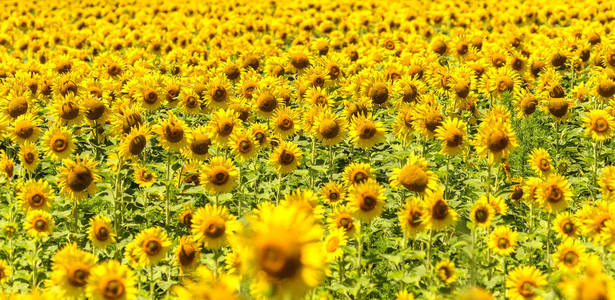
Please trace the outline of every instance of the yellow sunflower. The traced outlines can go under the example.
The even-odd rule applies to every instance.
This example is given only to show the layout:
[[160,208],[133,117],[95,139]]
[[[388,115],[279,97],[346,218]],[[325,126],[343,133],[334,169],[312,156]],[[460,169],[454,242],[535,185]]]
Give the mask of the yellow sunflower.
[[403,187],[410,191],[415,192],[420,194],[424,194],[428,191],[437,189],[438,183],[437,176],[429,168],[426,159],[411,153],[408,158],[408,160],[404,167],[400,168],[394,168],[390,180],[391,187],[395,188],[399,188]]
[[148,142],[151,138],[150,132],[148,126],[140,126],[131,128],[130,133],[122,138],[120,142],[119,148],[120,156],[124,158],[133,158],[137,157],[144,151],[146,147]]
[[532,169],[537,175],[545,177],[549,175],[553,171],[553,167],[551,158],[548,152],[543,148],[534,148],[530,153],[528,162]]
[[371,178],[375,178],[373,174],[373,170],[369,164],[365,163],[355,163],[353,162],[346,166],[342,175],[344,182],[349,186],[355,185],[363,182]]
[[494,230],[489,236],[487,245],[493,252],[499,255],[503,256],[507,256],[514,252],[518,242],[518,233],[512,230],[506,226],[497,226]]
[[573,195],[568,182],[563,176],[556,174],[552,174],[545,179],[537,192],[537,198],[545,209],[550,213],[559,211],[565,208],[571,200]]
[[346,120],[336,114],[330,110],[322,110],[315,118],[314,124],[312,132],[315,137],[324,145],[330,146],[335,145],[341,142],[346,136]]
[[324,241],[323,246],[323,252],[325,255],[325,260],[330,263],[343,256],[344,252],[342,247],[346,245],[348,239],[343,228],[338,228],[337,229],[330,231]]
[[3,284],[5,284],[11,278],[12,274],[12,269],[10,265],[8,264],[6,260],[0,260],[0,285]]
[[566,239],[559,245],[556,251],[553,255],[553,263],[556,268],[564,271],[574,273],[579,270],[584,263],[586,254],[585,253],[585,247],[579,242],[572,239]]
[[195,270],[200,263],[200,253],[201,249],[199,245],[194,241],[193,237],[189,236],[182,236],[179,241],[175,255],[174,262],[179,265],[180,274],[188,274]]
[[463,150],[463,146],[467,141],[467,128],[466,123],[462,120],[455,118],[448,118],[444,120],[441,126],[436,129],[435,134],[436,138],[442,142],[442,149],[440,153],[451,155],[459,154]]
[[378,122],[374,121],[374,116],[370,113],[364,114],[359,114],[351,118],[350,133],[350,138],[352,143],[364,149],[368,149],[384,141],[386,131],[383,126],[382,122]]
[[97,189],[96,183],[101,180],[101,176],[98,174],[97,163],[85,156],[82,158],[77,157],[75,160],[64,160],[64,166],[59,169],[59,187],[62,193],[68,196],[72,200],[77,202],[89,196],[92,196]]
[[44,151],[51,159],[56,160],[62,160],[68,158],[72,154],[75,149],[75,146],[73,141],[72,134],[68,130],[61,127],[54,127],[47,130],[43,138],[42,142],[42,146]]
[[52,262],[50,281],[51,286],[58,288],[64,297],[74,299],[83,297],[85,294],[85,289],[92,269],[95,265],[95,256],[89,252],[81,250],[75,243],[70,243],[57,252],[53,257]]
[[213,143],[212,139],[207,127],[199,126],[191,131],[192,138],[187,147],[183,148],[182,151],[183,156],[189,159],[199,160],[202,161],[210,157],[209,150]]
[[423,220],[423,218],[425,211],[423,204],[419,198],[413,197],[411,198],[407,198],[405,204],[404,208],[399,210],[398,215],[398,219],[403,233],[406,237],[411,238],[415,238],[417,234],[425,230],[426,225]]
[[106,216],[102,215],[96,215],[89,220],[89,226],[87,231],[88,237],[94,247],[99,248],[106,248],[111,244],[115,242],[116,235],[111,225],[111,221]]
[[237,169],[231,160],[222,156],[217,156],[210,159],[210,161],[205,165],[200,173],[200,184],[204,186],[206,190],[213,194],[217,194],[231,192],[238,177],[238,171]]
[[601,170],[598,180],[598,185],[600,186],[602,197],[605,199],[610,200],[615,198],[615,166],[606,166]]
[[576,237],[580,232],[579,223],[577,219],[574,215],[569,212],[560,212],[555,218],[553,222],[553,230],[563,239],[567,239]]
[[437,273],[438,277],[444,284],[449,285],[455,282],[457,278],[455,266],[454,262],[450,261],[448,258],[437,263],[435,269]]
[[69,93],[65,95],[55,99],[52,108],[52,114],[55,118],[58,125],[61,126],[65,126],[69,127],[75,125],[79,125],[82,121],[84,117],[84,109],[80,106],[81,100],[76,97],[73,93]]
[[144,230],[137,234],[132,242],[137,246],[135,249],[135,254],[138,258],[139,264],[145,266],[155,265],[166,257],[166,255],[169,250],[172,243],[164,229],[157,227],[152,227]]
[[244,162],[249,161],[256,156],[258,152],[259,144],[256,139],[255,135],[252,134],[248,131],[242,130],[240,131],[235,131],[231,136],[228,145],[232,152],[239,161]]
[[230,213],[226,207],[222,206],[207,204],[206,206],[198,209],[194,214],[192,219],[191,230],[192,236],[206,248],[216,250],[229,244],[229,240],[240,228],[240,223],[237,221],[235,216]]
[[20,148],[19,154],[19,158],[22,166],[23,166],[27,173],[31,174],[35,172],[40,162],[39,152],[35,144],[29,142],[25,142]]
[[138,184],[140,188],[146,188],[152,186],[156,180],[156,174],[148,169],[148,168],[144,166],[136,165],[134,168],[134,182]]
[[517,140],[509,122],[492,120],[490,121],[481,123],[474,141],[474,145],[478,154],[483,157],[488,157],[490,163],[497,163],[508,157],[513,150],[517,147]]
[[36,116],[32,114],[25,114],[19,116],[13,121],[12,121],[7,129],[8,129],[9,136],[13,142],[18,144],[22,144],[26,142],[31,142],[35,143],[38,139],[41,133],[41,130],[39,126],[40,122]]
[[343,229],[346,235],[350,237],[354,235],[360,227],[360,221],[355,219],[355,215],[356,207],[349,205],[342,205],[335,208],[334,209],[332,214],[328,215],[327,222],[329,230],[333,230],[337,228]]
[[136,287],[136,281],[134,273],[128,266],[122,265],[117,261],[113,260],[108,260],[110,261],[103,262],[94,267],[88,277],[88,282],[86,288],[86,295],[89,299],[96,300],[107,300],[111,299],[116,300],[132,300],[137,298],[138,291]]
[[369,179],[368,180],[350,187],[348,196],[349,198],[349,202],[356,208],[355,215],[359,220],[366,222],[371,222],[375,217],[380,216],[386,201],[383,194],[384,192],[384,188],[378,184],[377,180]]
[[54,227],[54,223],[53,219],[51,215],[45,211],[41,210],[30,210],[26,215],[24,222],[24,229],[27,233],[27,234],[36,239],[38,239],[49,236],[52,232]]
[[297,168],[300,163],[303,156],[303,153],[299,147],[295,143],[288,141],[282,141],[273,151],[270,156],[269,161],[274,167],[277,171],[283,174],[289,173],[293,171]]
[[519,266],[508,273],[508,276],[506,280],[507,296],[512,300],[524,300],[539,299],[543,298],[537,293],[547,284],[546,277],[541,271],[534,266]]
[[476,201],[471,209],[470,218],[475,224],[476,226],[484,228],[489,228],[496,214],[495,210],[492,205],[488,202],[486,197],[483,196]]
[[19,200],[21,206],[25,213],[31,210],[43,210],[48,211],[50,208],[55,198],[55,195],[52,188],[46,180],[40,179],[36,180],[30,179],[24,183],[20,193]]
[[221,109],[211,114],[211,119],[207,126],[208,131],[211,135],[212,140],[221,147],[226,146],[230,137],[234,131],[239,130],[241,126],[239,116],[234,110],[228,109]]
[[153,128],[154,132],[159,135],[158,141],[166,151],[180,151],[189,145],[192,140],[192,136],[183,120],[177,118],[173,112],[169,110],[167,119],[158,119],[157,124]]
[[447,202],[443,197],[443,193],[441,189],[437,189],[435,190],[428,190],[425,195],[425,204],[426,212],[423,221],[429,229],[440,231],[452,225],[457,221],[458,215],[456,211],[449,206]]
[[346,190],[342,184],[338,182],[334,181],[329,181],[322,186],[321,191],[321,195],[325,202],[332,206],[341,205],[346,201]]
[[270,127],[273,128],[273,132],[282,139],[287,139],[292,136],[293,136],[296,130],[296,123],[299,118],[298,113],[294,110],[286,106],[276,109],[273,114],[269,120]]
[[590,110],[586,117],[583,118],[584,125],[586,129],[585,134],[590,137],[597,142],[602,142],[610,139],[613,135],[615,131],[615,120],[606,110],[598,109]]

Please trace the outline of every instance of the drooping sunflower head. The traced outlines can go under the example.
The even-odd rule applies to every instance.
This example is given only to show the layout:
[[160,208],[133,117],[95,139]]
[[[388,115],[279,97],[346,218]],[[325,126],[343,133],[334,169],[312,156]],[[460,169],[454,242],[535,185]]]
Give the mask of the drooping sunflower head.
[[92,243],[93,246],[97,248],[106,248],[111,244],[115,242],[115,237],[116,235],[111,225],[111,221],[106,216],[102,215],[96,215],[89,220],[88,237]]
[[570,99],[564,98],[556,98],[548,97],[543,105],[545,111],[550,114],[551,117],[556,121],[560,123],[564,121],[570,116],[570,112],[572,108],[573,104]]
[[31,179],[24,183],[23,187],[22,187],[19,199],[21,206],[25,213],[31,210],[49,210],[54,200],[55,196],[53,190],[47,181],[40,179],[37,180]]
[[403,232],[406,237],[410,238],[414,238],[419,233],[425,230],[426,225],[423,219],[425,212],[423,204],[419,198],[412,197],[407,199],[404,208],[398,212],[398,219]]
[[79,125],[83,119],[84,115],[84,110],[81,105],[81,100],[76,98],[73,93],[69,93],[62,97],[56,98],[53,107],[53,111],[52,111],[57,123],[61,126],[68,126]]
[[211,120],[209,122],[207,128],[211,136],[212,140],[216,143],[221,146],[226,146],[230,137],[235,130],[239,130],[241,126],[240,121],[237,114],[234,110],[230,109],[220,109],[212,114]]
[[530,92],[528,89],[522,89],[518,91],[513,101],[515,108],[519,111],[517,115],[520,118],[528,117],[534,113],[538,107],[539,101],[538,97]]
[[413,127],[419,131],[424,138],[428,139],[432,139],[435,135],[436,131],[442,124],[444,120],[444,117],[441,111],[441,107],[437,104],[433,104],[429,102],[425,102],[415,107],[415,111],[413,117]]
[[121,139],[119,150],[122,157],[133,158],[137,157],[144,151],[146,147],[148,142],[151,138],[150,132],[148,126],[140,126],[131,128],[130,133]]
[[10,265],[8,264],[6,260],[0,260],[0,284],[5,284],[11,278],[12,274],[12,269]]
[[107,119],[110,111],[106,103],[102,99],[98,99],[93,97],[86,97],[83,101],[82,106],[83,104],[83,113],[86,118],[90,121],[94,121],[100,124],[105,122]]
[[77,157],[75,160],[64,160],[64,166],[60,168],[60,183],[59,185],[62,193],[68,196],[74,201],[78,201],[94,194],[97,188],[96,182],[100,181],[101,177],[96,169],[97,163],[91,160],[86,156],[82,158]]
[[436,189],[438,181],[437,176],[429,169],[427,161],[422,157],[412,154],[409,155],[407,163],[401,168],[394,168],[391,179],[391,186],[397,188],[403,187],[410,191],[421,194],[423,194],[430,190]]
[[178,264],[181,274],[188,274],[195,270],[199,264],[200,258],[200,253],[201,249],[199,244],[190,236],[182,236],[180,239],[179,244],[176,251],[174,261]]
[[221,156],[217,156],[210,159],[209,163],[205,165],[200,173],[200,184],[204,186],[206,190],[213,194],[226,193],[232,190],[238,177],[238,170],[230,159]]

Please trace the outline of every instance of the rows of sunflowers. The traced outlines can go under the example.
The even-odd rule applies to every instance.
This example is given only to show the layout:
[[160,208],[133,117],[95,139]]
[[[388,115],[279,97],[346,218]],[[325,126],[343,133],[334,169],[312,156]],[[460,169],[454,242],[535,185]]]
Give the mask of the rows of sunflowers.
[[615,132],[615,3],[611,1],[496,1],[299,0],[295,1],[31,0],[3,0],[0,8],[0,299],[486,299],[615,299],[615,151],[612,140]]

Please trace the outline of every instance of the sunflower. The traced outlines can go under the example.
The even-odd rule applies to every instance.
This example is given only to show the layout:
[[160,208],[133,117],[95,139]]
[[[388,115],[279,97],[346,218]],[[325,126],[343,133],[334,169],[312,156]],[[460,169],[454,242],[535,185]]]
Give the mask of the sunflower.
[[416,76],[404,76],[399,80],[394,83],[393,92],[401,96],[394,102],[398,107],[402,107],[405,105],[413,105],[420,102],[422,95],[426,94],[427,88],[424,82],[417,79]]
[[238,294],[240,280],[237,276],[225,274],[217,271],[215,275],[208,267],[203,266],[199,266],[192,272],[190,277],[186,277],[182,282],[182,284],[174,287],[173,292],[177,295],[177,299],[198,299],[227,300],[238,300],[242,299]]
[[201,113],[201,108],[202,104],[199,96],[195,90],[185,87],[181,91],[178,97],[178,103],[182,111],[189,115],[196,115]]
[[234,215],[230,214],[227,208],[222,206],[207,204],[206,206],[197,210],[192,219],[191,231],[194,238],[198,241],[203,244],[205,248],[216,250],[229,244],[229,239],[240,229],[240,225]]
[[610,200],[615,198],[615,166],[605,166],[602,170],[598,179],[598,184],[600,187],[603,198]]
[[55,118],[59,126],[65,126],[69,127],[71,126],[78,125],[82,122],[84,115],[84,109],[80,106],[81,100],[77,99],[73,93],[69,93],[65,95],[55,99],[52,108],[52,114]]
[[5,175],[9,181],[11,181],[14,175],[14,161],[8,157],[8,156],[4,150],[0,150],[0,169]]
[[518,73],[508,66],[500,68],[490,68],[481,77],[478,84],[478,88],[485,98],[493,97],[494,98],[499,98],[506,93],[513,94],[519,90],[521,85],[521,80]]
[[26,181],[21,189],[19,200],[24,211],[26,213],[31,210],[49,210],[54,200],[55,196],[52,188],[47,181],[40,179],[36,180],[30,179]]
[[151,138],[150,132],[148,127],[144,125],[144,126],[135,127],[131,128],[130,133],[121,139],[119,147],[120,156],[130,158],[136,158],[143,152],[146,147],[148,142]]
[[142,78],[136,79],[134,92],[132,95],[133,99],[137,100],[146,111],[155,111],[163,105],[165,100],[165,93],[162,87],[159,76],[151,74],[147,74]]
[[349,198],[349,202],[356,208],[355,215],[359,220],[366,222],[371,222],[375,217],[380,216],[386,201],[383,194],[384,192],[384,188],[378,184],[376,180],[372,179],[368,179],[368,180],[350,187],[348,196]]
[[[435,135],[437,129],[443,124],[444,117],[441,111],[442,109],[439,104],[435,104],[430,101],[425,101],[415,107],[414,113],[412,116],[413,128],[419,131],[424,138],[431,140]],[[425,96],[433,98],[433,95]]]
[[234,94],[230,80],[226,76],[218,75],[213,78],[209,80],[207,88],[207,93],[205,97],[205,102],[207,106],[211,109],[222,109],[227,107],[229,103],[231,98]]
[[337,229],[330,231],[324,241],[323,246],[323,251],[325,255],[325,260],[330,263],[343,256],[344,252],[342,247],[347,244],[348,239],[343,228],[338,228]]
[[494,218],[496,213],[494,208],[488,202],[486,197],[483,196],[476,201],[471,209],[470,218],[476,225],[476,226],[484,228],[489,228]]
[[268,127],[260,123],[253,123],[247,130],[248,134],[254,138],[260,148],[267,146],[269,142],[269,132]]
[[167,256],[166,255],[169,250],[172,243],[164,229],[157,227],[150,227],[137,234],[132,242],[136,246],[134,254],[138,257],[139,265],[144,266],[155,265]]
[[31,142],[35,143],[38,139],[41,133],[41,130],[39,126],[39,122],[40,122],[36,116],[32,114],[25,114],[21,115],[14,120],[8,128],[9,136],[13,142],[18,144],[22,144],[26,142]]
[[407,290],[403,289],[405,290],[401,290],[396,293],[396,300],[413,300],[415,299],[412,293],[409,293]]
[[52,232],[54,227],[54,223],[53,219],[51,215],[45,211],[41,210],[30,210],[26,215],[24,223],[24,230],[26,230],[27,234],[34,238],[38,239],[49,236]]
[[392,129],[393,133],[399,140],[407,143],[413,138],[414,128],[415,111],[413,107],[402,107],[399,111],[394,120],[392,125]]
[[573,239],[565,239],[562,243],[557,249],[557,250],[553,255],[553,263],[556,268],[564,271],[569,272],[575,273],[583,265],[585,258],[585,248],[582,244],[578,242]]
[[346,166],[342,175],[345,183],[349,186],[355,185],[363,182],[371,178],[375,178],[373,174],[373,169],[369,164],[365,163],[351,163]]
[[215,194],[226,193],[232,191],[233,188],[238,177],[238,171],[237,169],[231,160],[222,156],[217,156],[210,159],[209,163],[205,165],[200,173],[200,182],[210,193]]
[[405,204],[404,208],[399,210],[398,215],[398,219],[403,233],[406,237],[411,238],[415,238],[417,234],[423,231],[426,226],[423,220],[423,215],[425,214],[425,210],[422,203],[420,199],[415,197],[407,198]]
[[527,205],[535,207],[539,205],[538,197],[537,192],[543,181],[541,178],[536,177],[532,177],[525,181],[523,185],[523,199]]
[[231,136],[228,144],[231,151],[241,162],[245,162],[249,161],[257,155],[259,145],[254,135],[252,135],[247,131],[242,130],[240,131],[235,131]]
[[55,254],[52,260],[52,272],[50,278],[51,286],[57,287],[65,298],[80,298],[84,296],[87,282],[92,269],[95,265],[96,257],[92,254],[82,250],[74,243],[70,243]]
[[159,118],[153,128],[154,132],[159,135],[158,141],[166,151],[180,151],[189,145],[192,140],[192,136],[187,127],[184,121],[176,117],[174,113],[169,109],[167,119],[163,119]]
[[289,173],[296,169],[300,163],[303,156],[301,149],[294,143],[289,141],[282,141],[273,151],[269,159],[270,162],[279,173],[285,174]]
[[103,215],[96,215],[89,220],[89,226],[87,231],[88,237],[94,247],[99,248],[106,248],[111,244],[115,242],[115,237],[116,235],[111,225],[111,221],[107,217]]
[[323,144],[329,146],[335,145],[341,142],[346,136],[346,120],[329,110],[322,110],[315,118],[314,124],[312,132],[317,139]]
[[489,236],[487,245],[493,252],[499,255],[503,256],[507,256],[514,252],[517,245],[518,237],[518,233],[505,226],[497,226],[494,230]]
[[321,195],[325,202],[332,206],[340,205],[344,203],[346,199],[346,190],[344,186],[340,183],[335,181],[329,181],[322,186],[321,191]]
[[107,121],[110,112],[105,101],[92,97],[85,97],[82,104],[84,112],[84,116],[91,122],[96,122],[99,124],[104,124],[105,121]]
[[482,122],[478,130],[478,133],[474,141],[474,145],[478,154],[484,157],[487,156],[490,163],[497,163],[508,157],[513,150],[517,147],[517,140],[513,130],[512,129],[510,123],[503,121],[497,121],[494,120],[486,122]]
[[18,156],[20,160],[22,166],[26,171],[26,172],[30,174],[34,173],[38,166],[40,162],[39,152],[35,144],[29,142],[25,142],[20,148]]
[[60,127],[54,127],[47,130],[43,138],[42,143],[43,148],[44,152],[54,160],[62,160],[68,158],[72,154],[75,149],[75,146],[73,141],[72,134],[67,129]]
[[514,107],[518,110],[517,117],[521,119],[522,118],[528,117],[533,114],[536,110],[538,106],[539,100],[537,96],[531,93],[530,89],[524,88],[517,92],[513,100]]
[[541,299],[541,296],[536,292],[547,284],[546,277],[541,271],[534,266],[519,266],[510,271],[506,280],[507,296],[512,300]]
[[273,128],[273,132],[281,138],[283,139],[287,139],[295,134],[296,128],[296,123],[299,117],[297,112],[289,107],[283,107],[275,110],[269,121],[270,127]]
[[156,180],[156,174],[148,169],[147,167],[139,165],[134,166],[134,182],[138,184],[140,188],[147,188],[153,185],[153,184]]
[[182,236],[179,241],[179,244],[176,251],[174,260],[178,265],[180,270],[180,274],[188,274],[196,269],[200,262],[200,253],[201,249],[199,245],[195,242],[191,236]]
[[323,229],[311,214],[300,208],[292,206],[262,206],[258,216],[249,220],[249,229],[242,234],[241,242],[246,248],[242,257],[242,265],[243,273],[255,280],[254,285],[258,295],[276,299],[298,298],[306,294],[310,290],[318,286],[325,278],[325,262],[322,258],[322,247]]
[[351,142],[361,148],[366,149],[372,148],[375,145],[384,141],[386,131],[383,126],[382,122],[378,122],[374,121],[374,117],[371,113],[360,114],[351,118],[350,133]]
[[340,228],[344,230],[345,234],[350,237],[355,233],[360,226],[360,222],[355,219],[355,213],[356,209],[354,206],[346,205],[341,205],[334,208],[334,209],[332,214],[328,215],[327,221],[328,227],[330,231]]
[[439,188],[435,190],[428,190],[425,195],[425,204],[426,212],[423,221],[429,229],[440,231],[453,224],[457,221],[458,216],[457,212],[448,205],[447,201],[443,197],[443,191]]
[[8,264],[6,260],[0,260],[0,285],[5,284],[11,278],[12,274],[12,269],[10,265]]
[[438,184],[437,176],[429,169],[427,161],[424,158],[411,153],[404,167],[400,168],[394,168],[390,180],[391,187],[395,188],[399,188],[403,187],[410,191],[415,192],[420,194],[424,194],[428,191],[436,189]]
[[442,142],[442,149],[440,153],[451,155],[459,154],[463,149],[463,144],[467,142],[467,126],[465,122],[456,118],[447,118],[435,131],[436,138]]
[[75,160],[64,160],[64,166],[59,169],[60,178],[59,187],[62,193],[68,196],[73,201],[78,201],[94,194],[97,189],[96,183],[101,180],[101,176],[98,173],[97,164],[95,161],[91,161],[86,155],[82,158],[77,157]]
[[557,212],[565,208],[571,200],[573,195],[568,182],[563,176],[556,174],[551,174],[546,178],[537,192],[537,198],[543,206],[549,213],[553,212]]
[[543,148],[535,148],[530,152],[528,163],[537,175],[545,177],[549,175],[553,170],[552,162],[549,153]]
[[455,266],[454,262],[450,261],[448,258],[437,263],[435,269],[437,272],[438,277],[444,284],[449,285],[455,282],[457,278]]
[[329,109],[334,106],[334,102],[333,98],[335,95],[329,92],[328,89],[324,89],[320,87],[309,87],[305,92],[305,94],[303,98],[303,102],[307,103],[313,108]]
[[492,194],[483,194],[479,199],[480,202],[480,200],[484,200],[488,202],[491,207],[493,207],[494,210],[496,214],[505,215],[507,215],[506,214],[508,210],[508,206],[505,201],[505,200]]
[[606,110],[598,109],[592,109],[583,120],[585,128],[586,128],[585,133],[586,135],[591,137],[594,141],[598,142],[602,142],[610,139],[613,135],[615,131],[615,120]]
[[207,128],[211,136],[212,140],[216,143],[221,146],[225,146],[227,144],[230,137],[235,130],[239,130],[241,126],[240,121],[237,114],[234,110],[228,109],[221,109],[211,114],[211,119],[208,124]]
[[547,113],[549,113],[551,117],[555,119],[556,122],[560,123],[566,120],[570,116],[570,112],[574,103],[569,99],[564,98],[560,98],[548,97],[546,101],[543,102],[543,110]]
[[122,265],[117,261],[113,260],[108,260],[110,261],[102,262],[93,268],[88,278],[88,282],[86,288],[86,295],[89,299],[96,300],[129,300],[136,299],[138,291],[136,287],[136,281],[134,273],[129,267]]
[[573,238],[578,235],[580,230],[578,222],[576,217],[572,214],[568,212],[562,212],[555,216],[553,228],[556,233],[563,239]]
[[[393,93],[393,86],[381,75],[373,75],[368,77],[361,85],[360,91],[361,95],[367,97],[371,100],[373,104],[380,105],[384,105],[390,98]],[[377,71],[372,74],[379,74]]]
[[191,159],[198,160],[202,161],[206,159],[210,156],[209,150],[213,143],[212,139],[207,127],[199,126],[191,131],[192,138],[187,147],[183,148],[182,151],[183,156]]
[[16,118],[29,112],[33,112],[32,104],[30,98],[30,96],[27,92],[22,94],[18,94],[14,92],[10,92],[6,97],[2,103],[2,110],[3,114],[7,116],[12,120],[16,119]]

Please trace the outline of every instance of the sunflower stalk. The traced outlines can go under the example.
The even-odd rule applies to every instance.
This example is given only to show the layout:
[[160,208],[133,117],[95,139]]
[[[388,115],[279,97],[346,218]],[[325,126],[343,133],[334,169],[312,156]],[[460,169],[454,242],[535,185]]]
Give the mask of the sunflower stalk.
[[33,252],[32,273],[32,290],[36,290],[38,284],[37,280],[38,270],[38,251],[39,241],[35,239],[34,243]]
[[150,283],[150,287],[149,291],[151,299],[155,299],[155,294],[154,287],[155,283],[154,278],[154,269],[153,265],[150,265],[149,271]]
[[120,157],[118,164],[116,174],[115,182],[114,213],[114,224],[115,230],[119,235],[121,224],[120,220],[118,217],[118,202],[120,197],[122,197],[122,191],[120,186],[121,174],[123,160]]
[[170,199],[171,189],[172,179],[171,168],[172,152],[170,151],[169,150],[167,154],[166,173],[167,182],[166,185],[165,209],[165,226],[168,226],[170,221]]
[[333,163],[334,161],[332,147],[332,145],[329,145],[328,149],[329,159],[329,179],[331,180],[333,179],[334,165]]
[[280,172],[278,172],[278,184],[276,194],[276,207],[279,203],[280,194],[282,179],[282,173]]
[[426,270],[429,272],[431,269],[431,252],[433,236],[433,229],[429,229],[429,237],[427,247],[427,255],[426,266]]

